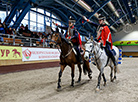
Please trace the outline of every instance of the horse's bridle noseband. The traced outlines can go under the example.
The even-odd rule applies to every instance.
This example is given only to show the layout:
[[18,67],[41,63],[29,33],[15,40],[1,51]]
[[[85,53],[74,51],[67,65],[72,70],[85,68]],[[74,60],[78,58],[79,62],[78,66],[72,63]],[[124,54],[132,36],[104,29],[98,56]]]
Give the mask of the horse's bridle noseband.
[[94,47],[93,45],[90,51],[86,50],[84,51],[87,52],[90,54],[92,53]]
[[[90,51],[86,50],[84,51],[87,52],[90,54],[88,55],[92,55],[92,50],[93,52],[94,45],[93,45]],[[102,54],[102,52],[98,58],[95,57],[96,62],[101,56]],[[98,49],[97,54],[99,53],[100,49],[99,47],[99,51]]]

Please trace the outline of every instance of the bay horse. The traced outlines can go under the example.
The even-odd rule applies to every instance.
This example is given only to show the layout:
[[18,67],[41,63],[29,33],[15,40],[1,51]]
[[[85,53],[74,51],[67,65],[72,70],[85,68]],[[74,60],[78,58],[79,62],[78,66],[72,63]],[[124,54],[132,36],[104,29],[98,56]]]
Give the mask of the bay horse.
[[[56,31],[53,31],[52,29],[53,34],[51,34],[51,42],[57,43],[55,44],[59,46],[60,46],[60,52],[61,50],[60,57],[60,63],[61,63],[58,79],[58,85],[57,87],[58,89],[61,88],[61,84],[60,86],[61,81],[61,77],[64,70],[67,65],[71,67],[71,75],[72,79],[71,86],[75,87],[74,86],[74,75],[75,65],[76,63],[79,69],[79,77],[77,82],[80,82],[81,80],[81,74],[82,72],[81,65],[78,61],[76,57],[75,53],[72,46],[70,46],[72,45],[68,43],[61,37],[63,36],[59,31],[57,27]],[[83,71],[85,75],[88,73],[88,77],[91,79],[92,78],[91,73],[92,75],[92,72],[89,65],[89,61],[84,60],[84,54],[82,55],[83,63]]]
[[[87,60],[89,60],[89,55],[93,54],[94,56],[94,60],[96,63],[96,65],[98,69],[100,72],[98,78],[98,83],[96,87],[96,91],[99,91],[100,90],[100,86],[101,76],[103,77],[104,83],[104,87],[106,84],[106,79],[104,73],[104,67],[109,66],[111,69],[110,77],[110,81],[113,82],[114,80],[115,78],[116,80],[116,73],[118,70],[119,72],[118,67],[115,67],[111,59],[110,60],[106,54],[105,50],[103,49],[101,49],[100,45],[101,44],[93,40],[93,38],[92,36],[90,40],[88,40],[85,36],[85,40],[88,42],[85,44],[85,53],[84,58]],[[119,54],[119,49],[117,47],[113,46],[113,50],[114,50],[116,54],[115,53],[115,58],[116,62],[118,62]],[[114,78],[113,75],[113,69],[114,71]]]

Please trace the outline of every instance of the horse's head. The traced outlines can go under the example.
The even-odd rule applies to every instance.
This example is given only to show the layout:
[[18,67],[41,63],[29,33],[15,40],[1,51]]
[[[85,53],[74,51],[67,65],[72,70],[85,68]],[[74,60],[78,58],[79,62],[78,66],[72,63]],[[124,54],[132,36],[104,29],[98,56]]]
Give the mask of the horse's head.
[[58,29],[57,27],[55,32],[51,27],[52,30],[51,39],[51,40],[50,44],[54,45],[61,44],[61,34]]
[[85,52],[84,56],[85,60],[89,60],[89,55],[93,53],[94,49],[94,44],[93,37],[90,37],[92,38],[88,40],[85,36],[85,40],[87,41],[85,45]]

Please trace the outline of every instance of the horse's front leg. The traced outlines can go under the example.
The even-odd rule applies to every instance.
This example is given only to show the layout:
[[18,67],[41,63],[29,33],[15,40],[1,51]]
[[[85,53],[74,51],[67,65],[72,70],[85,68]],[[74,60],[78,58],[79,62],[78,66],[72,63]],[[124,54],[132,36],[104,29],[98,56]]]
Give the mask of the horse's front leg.
[[104,73],[102,73],[103,78],[104,82],[104,87],[106,84],[106,79]]
[[96,91],[99,91],[100,89],[100,85],[101,77],[103,73],[103,68],[100,68],[100,72],[98,78],[98,83],[96,87]]
[[111,70],[110,77],[110,81],[113,82],[113,68],[115,67],[111,66],[110,65]]
[[74,86],[74,72],[75,66],[73,65],[75,64],[71,65],[71,75],[72,79],[71,86],[75,87]]
[[59,89],[60,88],[61,88],[60,82],[61,84],[61,77],[64,70],[66,66],[67,65],[61,65],[59,73],[58,84],[57,88]]
[[82,65],[78,64],[79,72],[79,77],[77,82],[80,82],[81,81],[81,77],[82,71],[81,66]]

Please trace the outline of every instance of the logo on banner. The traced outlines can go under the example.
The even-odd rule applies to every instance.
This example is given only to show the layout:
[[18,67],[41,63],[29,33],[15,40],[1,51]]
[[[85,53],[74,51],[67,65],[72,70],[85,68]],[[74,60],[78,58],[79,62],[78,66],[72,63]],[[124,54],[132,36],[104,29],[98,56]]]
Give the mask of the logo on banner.
[[13,57],[17,58],[17,54],[20,58],[21,56],[21,55],[19,51],[16,50],[18,49],[14,49],[12,50],[13,54]]
[[27,60],[28,59],[31,57],[31,51],[27,49],[24,51],[23,50],[23,54]]

